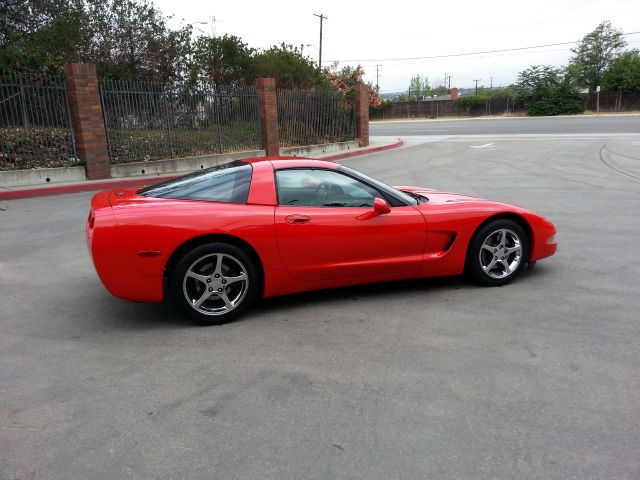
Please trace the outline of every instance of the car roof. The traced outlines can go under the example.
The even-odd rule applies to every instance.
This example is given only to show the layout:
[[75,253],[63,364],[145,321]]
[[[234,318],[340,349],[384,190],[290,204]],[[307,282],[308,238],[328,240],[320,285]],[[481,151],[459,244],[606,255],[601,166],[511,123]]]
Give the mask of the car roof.
[[252,164],[263,162],[270,162],[275,170],[290,168],[314,168],[336,169],[340,166],[333,162],[302,157],[273,156],[269,157],[262,157],[243,159],[244,162]]

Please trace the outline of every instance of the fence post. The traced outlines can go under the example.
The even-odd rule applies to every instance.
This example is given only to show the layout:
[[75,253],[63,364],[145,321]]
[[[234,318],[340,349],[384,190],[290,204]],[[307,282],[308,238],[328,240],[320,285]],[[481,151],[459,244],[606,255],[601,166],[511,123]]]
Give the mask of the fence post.
[[87,179],[91,180],[96,179],[111,178],[108,148],[95,64],[85,64],[71,63],[64,66],[72,125],[76,146],[76,151],[79,158],[84,161]]
[[265,150],[267,156],[279,156],[279,138],[276,91],[274,78],[257,78],[256,85],[259,102],[262,145]]
[[369,94],[367,86],[364,84],[358,84],[356,88],[356,100],[355,105],[356,113],[355,111],[356,119],[356,136],[359,141],[359,145],[362,147],[369,145]]

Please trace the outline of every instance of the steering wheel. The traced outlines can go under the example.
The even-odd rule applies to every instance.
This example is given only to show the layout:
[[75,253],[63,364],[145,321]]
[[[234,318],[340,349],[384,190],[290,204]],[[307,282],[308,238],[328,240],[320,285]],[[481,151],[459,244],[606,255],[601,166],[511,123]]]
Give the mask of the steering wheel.
[[325,181],[319,183],[316,187],[314,191],[314,195],[317,201],[321,204],[326,203],[326,199],[332,196],[344,196],[344,190],[340,186],[330,182]]

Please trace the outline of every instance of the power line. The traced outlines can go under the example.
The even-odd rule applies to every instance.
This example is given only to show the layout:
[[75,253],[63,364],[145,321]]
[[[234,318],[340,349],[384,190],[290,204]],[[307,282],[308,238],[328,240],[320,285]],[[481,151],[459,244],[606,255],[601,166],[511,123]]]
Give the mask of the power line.
[[[579,40],[532,46],[504,49],[484,51],[461,53],[442,55],[397,58],[377,59],[353,59],[331,60],[331,62],[382,62],[393,61],[418,60],[444,58],[466,56],[517,51],[526,50],[549,47],[574,44],[583,40],[579,38]],[[639,34],[640,31],[631,32],[622,34],[624,36]]]

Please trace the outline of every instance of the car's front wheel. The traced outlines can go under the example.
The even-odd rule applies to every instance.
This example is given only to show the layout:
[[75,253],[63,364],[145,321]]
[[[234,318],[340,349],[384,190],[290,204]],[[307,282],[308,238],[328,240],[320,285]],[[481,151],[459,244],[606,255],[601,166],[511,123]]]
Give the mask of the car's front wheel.
[[524,269],[529,254],[529,239],[524,229],[517,223],[508,219],[500,219],[489,223],[478,230],[474,236],[470,245],[467,258],[467,271],[475,280],[484,285],[495,286],[503,285],[515,279]]
[[208,325],[219,325],[231,321],[247,309],[255,300],[259,291],[259,278],[253,261],[245,251],[234,245],[223,243],[210,243],[196,247],[181,258],[177,264],[171,277],[171,289],[174,299],[183,310],[199,322]]

